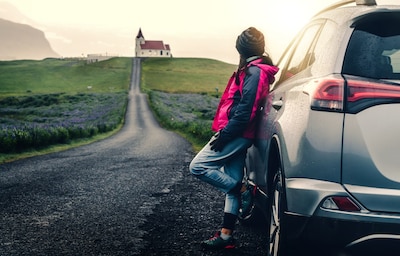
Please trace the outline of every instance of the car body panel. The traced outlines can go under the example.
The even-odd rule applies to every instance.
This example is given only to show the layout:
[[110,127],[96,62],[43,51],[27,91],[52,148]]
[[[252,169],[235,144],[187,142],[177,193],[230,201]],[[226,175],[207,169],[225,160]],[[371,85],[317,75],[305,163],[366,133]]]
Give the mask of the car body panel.
[[330,181],[340,182],[340,173],[341,145],[342,135],[341,131],[343,124],[343,113],[330,113],[314,111],[309,111],[309,107],[304,107],[304,105],[309,106],[310,102],[309,96],[303,92],[301,85],[300,88],[295,88],[287,92],[287,96],[283,104],[284,112],[278,119],[274,121],[276,132],[279,136],[283,163],[285,170],[285,178],[298,178],[305,177]]
[[314,179],[298,178],[290,178],[286,180],[286,192],[288,212],[292,214],[307,216],[312,216],[317,209],[320,205],[322,200],[327,197],[331,195],[346,196],[348,194],[345,188],[339,183],[318,180]]
[[345,120],[344,130],[343,159],[343,165],[342,170],[343,182],[351,194],[362,204],[368,209],[372,211],[395,212],[400,212],[400,170],[400,138],[399,134],[400,128],[400,118],[396,118],[400,112],[400,104],[385,104],[368,108],[355,115],[347,114]]

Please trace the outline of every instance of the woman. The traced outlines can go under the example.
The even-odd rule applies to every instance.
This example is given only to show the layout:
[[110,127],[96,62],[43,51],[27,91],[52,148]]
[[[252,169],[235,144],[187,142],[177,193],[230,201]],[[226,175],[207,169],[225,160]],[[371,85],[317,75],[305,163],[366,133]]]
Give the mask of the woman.
[[268,94],[269,86],[274,80],[274,76],[278,70],[273,64],[271,59],[265,53],[265,43],[263,34],[253,26],[240,33],[236,41],[236,48],[240,55],[240,62],[237,71],[232,75],[222,96],[211,128],[217,133],[211,139],[195,157],[189,167],[192,174],[198,178],[214,186],[226,194],[223,221],[221,229],[211,238],[202,242],[202,246],[208,249],[227,249],[235,247],[235,242],[232,236],[239,212],[240,204],[240,196],[245,188],[242,184],[247,149],[252,145],[257,124],[257,112],[262,106]]

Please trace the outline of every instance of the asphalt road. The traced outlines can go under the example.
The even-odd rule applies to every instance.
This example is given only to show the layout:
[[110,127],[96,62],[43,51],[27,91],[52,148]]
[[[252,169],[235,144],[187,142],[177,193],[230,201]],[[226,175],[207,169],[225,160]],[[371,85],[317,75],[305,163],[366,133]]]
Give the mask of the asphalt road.
[[188,142],[175,134],[159,127],[148,107],[145,95],[140,94],[138,60],[134,59],[126,123],[120,132],[109,138],[89,145],[57,153],[22,160],[0,165],[0,255],[138,255],[145,246],[143,239],[146,232],[142,229],[146,219],[160,202],[161,195],[169,193],[170,187],[182,179],[182,171],[190,161],[192,156],[191,148]]

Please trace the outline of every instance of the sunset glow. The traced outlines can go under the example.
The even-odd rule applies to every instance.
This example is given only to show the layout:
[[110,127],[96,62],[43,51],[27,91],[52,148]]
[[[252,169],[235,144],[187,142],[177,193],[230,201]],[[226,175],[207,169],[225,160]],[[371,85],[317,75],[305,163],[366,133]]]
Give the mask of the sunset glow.
[[[237,53],[234,47],[234,43],[238,34],[249,26],[254,26],[263,31],[267,40],[267,49],[276,60],[290,40],[297,32],[316,12],[338,0],[288,0],[284,1],[276,0],[250,0],[245,2],[237,0],[205,0],[196,2],[183,0],[157,1],[144,1],[118,0],[108,1],[86,0],[1,0],[13,4],[21,14],[34,21],[44,31],[54,47],[62,55],[70,55],[94,52],[115,52],[121,55],[128,56],[133,55],[133,42],[139,28],[142,28],[144,35],[147,39],[160,39],[170,44],[174,57],[201,57],[212,58],[233,63],[237,63]],[[76,45],[73,53],[72,46],[68,53],[65,48],[61,47],[62,43],[72,45],[75,41],[69,35],[75,28],[84,34],[83,30],[94,31],[109,35],[105,38],[95,40],[89,45]],[[55,30],[54,26],[66,28],[69,33],[62,33]],[[393,3],[399,0],[382,0],[377,3]],[[0,16],[4,16],[1,9]]]

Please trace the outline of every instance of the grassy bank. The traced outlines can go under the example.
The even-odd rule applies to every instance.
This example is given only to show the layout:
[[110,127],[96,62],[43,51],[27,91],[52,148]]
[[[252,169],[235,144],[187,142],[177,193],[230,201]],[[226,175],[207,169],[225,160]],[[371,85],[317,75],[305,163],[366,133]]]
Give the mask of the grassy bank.
[[40,61],[6,61],[0,62],[0,163],[21,157],[37,154],[59,145],[63,148],[86,143],[88,139],[94,140],[119,128],[122,124],[126,107],[132,63],[132,58],[115,58],[106,61],[90,64],[81,60],[71,59],[48,59]]
[[206,143],[213,133],[211,130],[211,124],[219,101],[219,97],[224,89],[228,79],[235,69],[235,66],[215,60],[194,58],[170,59],[155,59],[151,58],[142,62],[142,71],[141,86],[144,91],[148,93],[151,107],[161,125],[180,134],[192,143],[195,150],[198,150]]

